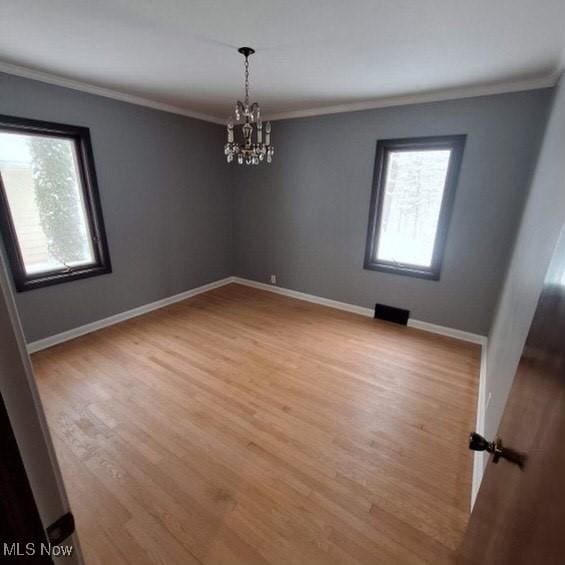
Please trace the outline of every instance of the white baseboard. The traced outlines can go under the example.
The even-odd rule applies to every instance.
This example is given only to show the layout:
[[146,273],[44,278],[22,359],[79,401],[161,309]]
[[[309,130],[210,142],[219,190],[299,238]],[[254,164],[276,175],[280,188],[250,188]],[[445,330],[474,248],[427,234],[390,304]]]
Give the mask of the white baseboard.
[[[330,307],[368,317],[373,317],[374,313],[373,309],[350,304],[256,281],[235,276],[231,276],[133,309],[63,332],[30,343],[26,346],[30,354],[97,330],[186,299],[233,282],[301,300]],[[410,318],[407,326],[425,331],[458,339],[465,341],[482,345],[485,352],[487,337],[479,335]]]
[[[479,386],[477,404],[477,411],[475,427],[475,431],[483,436],[485,431],[486,395],[487,354],[487,344],[482,344],[480,371]],[[471,509],[472,511],[484,473],[486,463],[487,461],[486,452],[474,452],[471,498]]]
[[481,345],[486,345],[487,341],[487,337],[482,335],[464,331],[444,326],[434,324],[410,318],[408,321],[408,326],[433,333],[442,335]]
[[294,298],[301,300],[326,306],[368,317],[373,317],[374,313],[372,309],[354,305],[301,292],[277,286],[259,282],[252,280],[239,277],[233,277],[234,282],[247,286]]
[[234,277],[226,277],[226,278],[218,280],[160,300],[90,323],[72,329],[52,336],[29,343],[27,347],[29,353],[33,353],[109,326],[183,300],[225,285],[234,282]]
[[[233,277],[233,281],[240,284],[256,288],[310,302],[369,317],[373,317],[375,313],[373,309],[333,300],[289,289],[239,277]],[[428,332],[446,336],[481,345],[486,344],[487,340],[485,336],[417,320],[411,318],[408,322],[408,326]]]

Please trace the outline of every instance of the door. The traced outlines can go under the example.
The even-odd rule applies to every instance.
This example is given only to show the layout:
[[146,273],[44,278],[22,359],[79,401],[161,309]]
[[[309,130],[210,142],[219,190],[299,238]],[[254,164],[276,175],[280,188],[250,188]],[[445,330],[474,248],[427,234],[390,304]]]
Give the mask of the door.
[[502,458],[495,465],[491,456],[459,555],[459,562],[467,564],[509,564],[548,565],[565,563],[565,229],[554,252],[498,433],[504,447],[513,449],[527,457],[523,469]]
[[[66,534],[72,530],[72,520],[63,482],[45,419],[10,285],[3,255],[0,251],[0,396],[4,412],[0,410],[0,474],[2,503],[0,507],[0,563],[13,562],[12,532],[18,538],[30,543],[42,538],[37,529],[38,516],[44,533],[55,544],[64,539],[63,544],[72,548],[71,556],[64,557],[60,545],[48,550],[56,563],[62,562],[66,565],[81,564],[82,560],[77,534],[65,539]],[[13,440],[18,447],[16,456]],[[38,557],[36,553],[27,562]],[[20,546],[22,552],[26,547]]]

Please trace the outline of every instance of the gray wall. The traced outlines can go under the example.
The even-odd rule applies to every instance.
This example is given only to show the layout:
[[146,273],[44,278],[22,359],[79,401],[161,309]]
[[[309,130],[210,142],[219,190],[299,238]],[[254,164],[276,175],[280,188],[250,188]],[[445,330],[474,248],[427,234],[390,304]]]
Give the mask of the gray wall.
[[[552,92],[548,89],[526,92],[397,107],[312,118],[278,121],[273,124],[273,140],[278,151],[271,166],[237,168],[235,175],[235,212],[236,275],[265,282],[273,272],[281,286],[370,308],[377,302],[410,309],[412,318],[485,335],[489,330],[538,151]],[[364,270],[363,261],[376,143],[377,139],[463,133],[468,135],[440,282]]]
[[532,185],[525,208],[512,258],[498,306],[489,340],[487,356],[487,367],[486,392],[493,394],[485,416],[485,432],[488,437],[494,437],[499,424],[543,284],[544,277],[561,229],[565,222],[565,78],[562,77],[558,88]]
[[16,294],[16,299],[27,340],[31,341],[82,325],[192,288],[230,275],[232,271],[232,203],[231,172],[224,162],[221,149],[224,142],[223,127],[201,121],[0,73],[0,114],[45,120],[90,127],[101,198],[113,269],[111,274]]
[[[277,152],[273,165],[255,168],[226,166],[221,151],[225,129],[209,123],[0,73],[0,113],[90,127],[113,269],[110,274],[15,295],[28,342],[40,339],[233,274],[266,282],[273,272],[282,286],[371,308],[377,302],[408,308],[416,319],[482,334],[488,333],[539,146],[552,93],[551,89],[275,122],[273,131]],[[459,133],[469,134],[449,235],[441,280],[436,282],[362,269],[376,139]]]

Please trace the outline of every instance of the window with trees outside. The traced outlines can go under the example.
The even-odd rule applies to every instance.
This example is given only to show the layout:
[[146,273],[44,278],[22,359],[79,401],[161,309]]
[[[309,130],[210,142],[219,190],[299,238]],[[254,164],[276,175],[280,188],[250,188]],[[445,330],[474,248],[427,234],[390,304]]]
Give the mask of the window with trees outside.
[[2,233],[16,288],[20,291],[110,272],[111,268],[96,180],[89,130],[85,128],[0,116],[0,217]]
[[364,267],[368,269],[438,280],[440,275],[448,228],[463,151],[466,139],[465,134],[452,136],[430,137],[378,141]]

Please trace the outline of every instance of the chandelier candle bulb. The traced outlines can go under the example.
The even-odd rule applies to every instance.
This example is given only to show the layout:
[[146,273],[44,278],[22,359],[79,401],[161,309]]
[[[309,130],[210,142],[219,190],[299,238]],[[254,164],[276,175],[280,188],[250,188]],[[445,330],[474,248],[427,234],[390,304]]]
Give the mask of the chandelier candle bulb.
[[[270,143],[271,125],[268,121],[265,126],[265,138],[263,142],[263,126],[261,118],[261,112],[259,104],[255,102],[250,105],[249,98],[249,56],[255,52],[251,47],[243,47],[238,50],[245,58],[244,68],[245,72],[245,83],[244,100],[236,102],[234,113],[234,117],[230,117],[227,122],[227,142],[224,147],[227,162],[233,162],[236,158],[238,164],[257,165],[265,160],[271,164],[274,148]],[[241,126],[241,141],[236,141],[235,126]],[[254,128],[256,141],[254,143]]]

